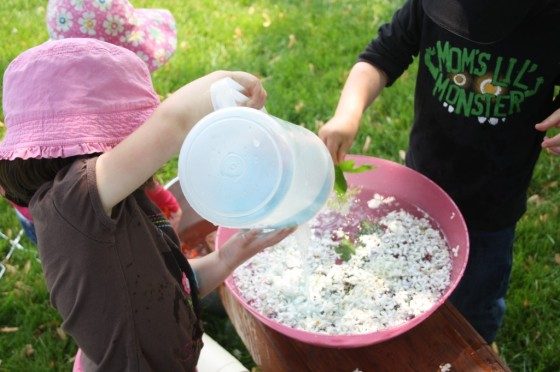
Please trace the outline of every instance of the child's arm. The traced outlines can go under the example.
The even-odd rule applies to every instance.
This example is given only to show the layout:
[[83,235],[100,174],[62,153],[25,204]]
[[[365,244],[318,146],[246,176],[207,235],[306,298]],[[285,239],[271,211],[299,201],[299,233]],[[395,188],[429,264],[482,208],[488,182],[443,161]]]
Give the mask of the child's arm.
[[392,84],[408,67],[412,61],[414,56],[418,54],[424,15],[421,1],[408,0],[394,14],[391,22],[381,26],[376,37],[359,56],[360,61],[352,69],[345,85],[334,117],[319,131],[319,135],[326,144],[335,163],[342,161],[346,153],[351,146],[358,129],[360,120],[364,110],[370,105],[384,87]]
[[188,260],[196,274],[200,296],[202,297],[208,294],[227,278],[238,266],[265,248],[276,244],[293,232],[296,228],[288,228],[265,233],[263,233],[259,230],[251,230],[234,234],[228,241],[219,251],[215,251],[205,256],[192,260]]
[[364,62],[358,62],[353,67],[347,79],[340,98],[334,117],[329,120],[319,131],[319,136],[325,143],[335,163],[343,161],[348,150],[351,146],[359,128],[360,120],[364,111],[375,100],[387,83],[387,77],[383,71],[368,63]]
[[110,215],[112,207],[121,201],[143,184],[147,180],[164,164],[173,156],[178,153],[185,137],[191,128],[203,117],[212,111],[212,106],[210,96],[210,85],[219,79],[229,76],[245,88],[244,94],[250,98],[246,105],[250,107],[261,108],[266,98],[266,94],[259,80],[252,75],[242,72],[228,72],[222,71],[212,73],[196,80],[180,88],[161,104],[144,124],[114,148],[100,156],[96,164],[97,187],[104,210]]

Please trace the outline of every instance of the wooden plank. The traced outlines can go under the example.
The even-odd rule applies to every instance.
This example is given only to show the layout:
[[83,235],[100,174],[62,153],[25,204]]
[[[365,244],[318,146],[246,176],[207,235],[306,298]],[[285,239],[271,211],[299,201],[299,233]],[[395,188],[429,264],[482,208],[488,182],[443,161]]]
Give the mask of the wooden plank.
[[501,360],[452,305],[446,303],[425,321],[406,333],[383,343],[365,347],[348,349],[325,348],[306,344],[287,337],[269,328],[258,320],[242,307],[223,285],[219,290],[224,306],[234,326],[256,362],[264,372],[321,371],[353,371],[357,369],[364,372],[373,371],[439,371],[439,366],[448,363],[452,365],[452,371],[509,371],[507,365]]

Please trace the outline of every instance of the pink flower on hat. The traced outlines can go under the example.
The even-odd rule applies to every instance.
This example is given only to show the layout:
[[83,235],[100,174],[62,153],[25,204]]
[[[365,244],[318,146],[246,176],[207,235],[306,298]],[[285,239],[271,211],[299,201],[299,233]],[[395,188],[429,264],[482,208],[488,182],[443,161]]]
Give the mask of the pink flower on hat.
[[137,51],[136,54],[139,58],[147,64],[148,64],[149,60],[149,58],[146,54],[141,51]]
[[127,43],[135,47],[139,46],[140,45],[144,42],[145,36],[145,35],[144,31],[140,30],[134,30],[132,31],[128,31],[124,34],[126,35],[121,36],[119,40],[123,43]]
[[113,15],[109,14],[103,22],[103,26],[105,30],[105,33],[110,35],[112,36],[116,36],[122,33],[124,29],[124,25],[125,21],[124,19],[116,15]]
[[78,11],[80,11],[84,10],[84,0],[71,0],[70,2],[73,7]]
[[95,16],[96,15],[92,12],[83,12],[81,18],[79,18],[78,22],[80,25],[80,31],[85,34],[91,36],[96,35],[95,27],[97,22]]
[[72,23],[73,16],[70,12],[63,8],[56,14],[56,30],[59,31],[64,32],[69,30],[72,26],[73,22]]
[[152,40],[157,43],[160,44],[163,42],[164,38],[164,36],[160,29],[157,27],[152,26],[150,27],[149,28],[149,35]]
[[151,72],[167,62],[176,49],[177,39],[175,20],[169,11],[162,9],[135,9],[128,0],[50,0],[48,5],[47,18],[47,25],[49,34],[52,40],[67,38],[94,38],[127,48],[135,53],[146,62]]
[[111,8],[112,2],[112,0],[94,0],[93,2],[93,6],[100,9],[102,11],[106,11]]

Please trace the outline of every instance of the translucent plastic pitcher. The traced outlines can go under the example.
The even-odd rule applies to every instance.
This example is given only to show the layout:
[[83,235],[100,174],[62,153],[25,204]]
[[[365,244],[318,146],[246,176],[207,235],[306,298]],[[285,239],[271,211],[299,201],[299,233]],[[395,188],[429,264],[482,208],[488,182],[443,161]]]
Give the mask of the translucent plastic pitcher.
[[303,127],[289,123],[261,111],[244,107],[227,107],[211,113],[196,124],[186,138],[179,155],[179,178],[182,190],[190,205],[204,218],[217,225],[236,228],[277,228],[301,224],[312,218],[324,205],[333,189],[334,177],[334,168],[329,152],[321,140],[312,132]]

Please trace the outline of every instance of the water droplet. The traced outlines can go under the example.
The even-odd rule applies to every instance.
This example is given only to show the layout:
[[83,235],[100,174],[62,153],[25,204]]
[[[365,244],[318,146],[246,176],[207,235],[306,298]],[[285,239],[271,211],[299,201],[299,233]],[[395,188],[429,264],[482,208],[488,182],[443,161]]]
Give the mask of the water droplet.
[[256,139],[253,140],[253,144],[255,147],[259,147],[260,146],[260,142]]

